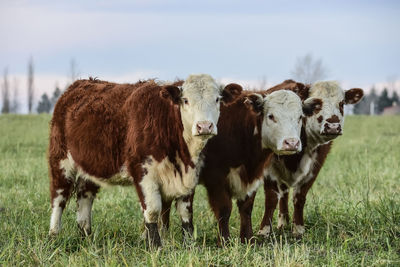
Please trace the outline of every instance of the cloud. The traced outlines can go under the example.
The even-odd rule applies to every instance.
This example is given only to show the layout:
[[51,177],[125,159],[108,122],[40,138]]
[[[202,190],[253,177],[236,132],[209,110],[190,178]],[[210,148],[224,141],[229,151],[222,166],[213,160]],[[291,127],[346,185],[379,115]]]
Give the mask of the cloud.
[[163,80],[177,76],[184,77],[193,72],[207,72],[219,77],[237,77],[241,80],[255,80],[265,75],[277,81],[288,78],[296,58],[310,52],[324,61],[331,71],[329,79],[338,79],[368,84],[381,80],[398,69],[400,37],[397,33],[400,20],[396,12],[400,9],[397,4],[386,2],[379,4],[352,2],[319,3],[315,1],[278,3],[271,1],[262,2],[258,1],[243,2],[239,1],[207,1],[199,3],[178,0],[170,1],[153,0],[149,1],[77,1],[59,2],[38,0],[34,2],[21,0],[0,2],[0,62],[19,72],[23,72],[30,54],[35,60],[37,73],[63,73],[69,60],[74,57],[84,71],[94,76],[115,75],[146,69],[160,72]]

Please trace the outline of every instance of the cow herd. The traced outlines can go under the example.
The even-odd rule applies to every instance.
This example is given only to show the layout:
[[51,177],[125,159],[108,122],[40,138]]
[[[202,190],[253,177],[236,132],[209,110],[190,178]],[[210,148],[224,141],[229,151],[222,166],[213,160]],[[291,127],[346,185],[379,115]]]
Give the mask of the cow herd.
[[363,90],[356,88],[345,91],[336,82],[328,81],[308,85],[289,80],[265,91],[249,91],[234,83],[222,87],[209,74],[189,75],[186,80],[163,84],[154,80],[141,81],[134,84],[117,84],[93,79],[77,81],[70,86],[57,102],[51,123],[49,149],[50,189],[52,210],[50,224],[50,235],[57,235],[61,228],[61,217],[68,201],[74,193],[77,198],[77,224],[84,235],[91,234],[91,214],[93,201],[101,186],[112,185],[135,185],[145,222],[146,236],[150,247],[162,246],[158,227],[168,228],[171,204],[175,199],[177,212],[181,219],[184,234],[190,236],[193,232],[193,203],[196,184],[201,184],[206,188],[210,206],[216,217],[219,227],[218,244],[222,244],[229,239],[229,220],[232,208],[232,199],[236,199],[240,217],[240,237],[242,242],[253,242],[253,234],[251,218],[256,191],[263,184],[265,195],[265,212],[257,235],[268,236],[271,232],[274,211],[279,201],[278,229],[289,223],[288,204],[289,189],[293,186],[293,233],[299,236],[304,233],[303,211],[307,193],[315,180],[329,152],[332,140],[342,134],[344,105],[357,103],[363,96]]

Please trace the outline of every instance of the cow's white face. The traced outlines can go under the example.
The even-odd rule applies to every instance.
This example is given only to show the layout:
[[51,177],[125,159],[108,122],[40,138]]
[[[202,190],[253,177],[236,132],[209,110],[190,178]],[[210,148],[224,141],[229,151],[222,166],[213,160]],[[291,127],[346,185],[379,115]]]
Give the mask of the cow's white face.
[[355,88],[345,91],[341,88],[337,82],[333,81],[326,81],[324,82],[317,82],[310,88],[309,95],[311,97],[316,97],[322,99],[322,106],[320,111],[313,115],[308,117],[306,129],[308,135],[321,142],[326,142],[331,140],[342,134],[343,130],[344,116],[343,110],[345,104],[356,104],[363,98],[363,89]]
[[320,99],[313,99],[304,104],[302,103],[300,98],[294,92],[287,90],[278,90],[264,97],[257,94],[250,95],[245,101],[247,105],[261,116],[263,116],[261,131],[262,144],[263,148],[268,148],[273,150],[277,154],[293,154],[302,150],[302,146],[300,138],[301,128],[302,126],[303,110],[307,110],[312,113],[320,103]]
[[188,140],[194,137],[203,137],[203,139],[207,139],[218,133],[217,126],[220,113],[220,107],[221,103],[226,104],[232,102],[241,94],[242,88],[240,85],[234,84],[230,84],[224,87],[218,85],[214,79],[210,75],[204,74],[199,74],[197,75],[191,75],[186,79],[181,88],[174,86],[165,86],[161,92],[162,97],[170,99],[175,106],[179,107],[183,126],[185,139]]
[[220,112],[220,104],[222,89],[211,76],[203,74],[199,75],[190,75],[184,83],[182,87],[182,93],[181,114],[182,122],[186,132],[190,129],[192,136],[209,136],[217,134],[217,124]]

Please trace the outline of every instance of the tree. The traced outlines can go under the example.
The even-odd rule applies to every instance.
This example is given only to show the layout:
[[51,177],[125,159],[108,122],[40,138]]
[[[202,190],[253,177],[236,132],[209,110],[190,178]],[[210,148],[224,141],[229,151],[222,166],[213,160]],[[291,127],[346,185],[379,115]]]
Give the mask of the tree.
[[388,95],[388,90],[385,88],[380,95],[378,99],[377,105],[379,114],[380,113],[383,112],[384,108],[392,106],[392,102]]
[[70,71],[71,85],[77,78],[78,74],[76,69],[76,65],[77,65],[75,60],[73,57],[70,62]]
[[34,73],[33,58],[31,57],[28,63],[28,95],[28,112],[30,113],[32,112],[34,97]]
[[291,73],[292,75],[297,81],[302,82],[307,84],[311,84],[319,80],[324,79],[327,75],[327,69],[323,66],[322,59],[314,59],[311,53],[309,53],[304,56],[297,58],[294,68]]
[[50,100],[47,94],[48,93],[44,93],[41,97],[41,99],[38,104],[37,111],[39,113],[49,113],[52,107],[51,101]]
[[56,86],[52,96],[51,101],[52,107],[54,107],[57,101],[61,95],[62,93],[57,83]]
[[394,91],[391,99],[392,105],[394,104],[392,103],[396,103],[398,105],[400,104],[400,100],[398,95],[396,91]]
[[2,109],[1,111],[3,114],[11,112],[10,111],[10,100],[9,91],[8,74],[8,70],[9,69],[5,68],[4,73],[4,80],[2,88]]
[[10,112],[14,113],[18,113],[19,105],[18,97],[19,93],[18,79],[15,76],[14,78],[13,85],[14,83],[13,90],[13,98],[11,102],[11,105]]
[[[372,88],[369,94],[368,95],[366,94],[361,101],[354,106],[354,114],[361,114],[372,115],[377,113],[377,108],[378,96],[377,96],[375,88]],[[373,110],[370,109],[373,108]]]

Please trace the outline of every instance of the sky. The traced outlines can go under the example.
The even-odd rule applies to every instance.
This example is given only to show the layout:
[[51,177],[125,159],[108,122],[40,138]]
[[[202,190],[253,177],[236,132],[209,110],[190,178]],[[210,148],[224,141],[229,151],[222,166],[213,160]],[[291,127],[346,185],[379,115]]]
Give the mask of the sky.
[[96,1],[0,0],[0,72],[7,68],[11,85],[16,79],[21,96],[25,95],[26,87],[27,62],[32,56],[35,69],[35,101],[44,92],[52,92],[56,84],[63,88],[70,82],[70,63],[72,59],[76,62],[76,69],[79,78],[97,77],[101,79],[119,82],[134,82],[139,79],[156,78],[167,80],[186,77],[191,73],[208,73],[222,82],[238,82],[245,86],[256,86],[264,80],[271,86],[291,77],[296,59],[309,53],[315,58],[320,58],[328,71],[326,78],[340,81],[344,87],[358,87],[369,89],[373,84],[382,86],[389,81],[400,80],[400,1],[312,1],[210,0],[196,1],[184,0]]

